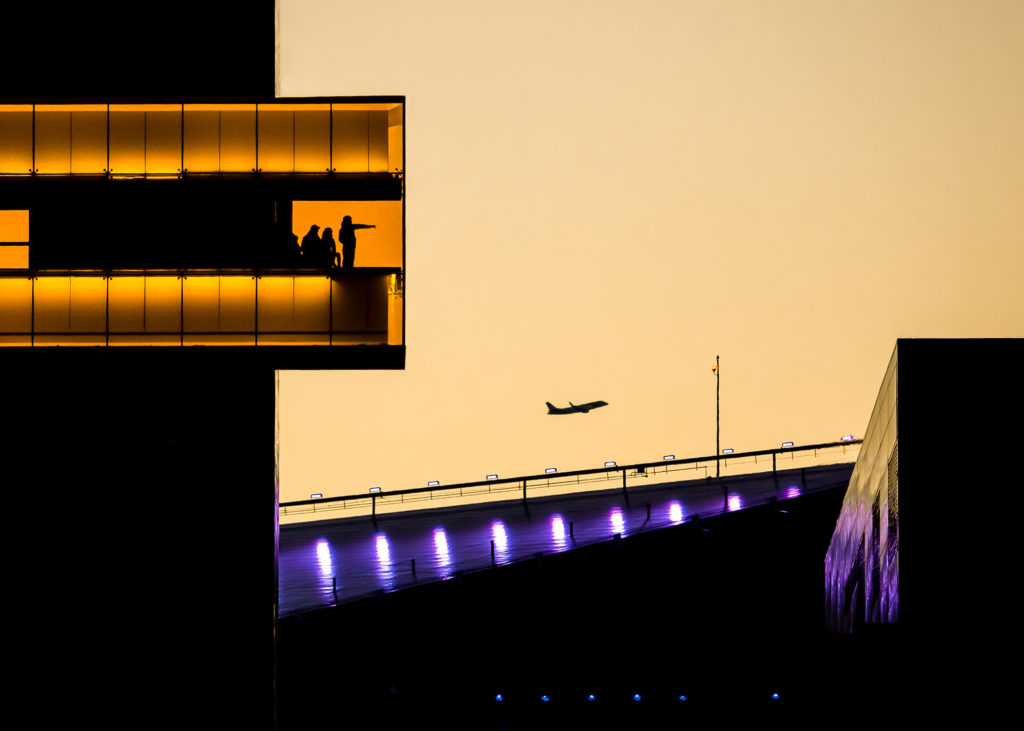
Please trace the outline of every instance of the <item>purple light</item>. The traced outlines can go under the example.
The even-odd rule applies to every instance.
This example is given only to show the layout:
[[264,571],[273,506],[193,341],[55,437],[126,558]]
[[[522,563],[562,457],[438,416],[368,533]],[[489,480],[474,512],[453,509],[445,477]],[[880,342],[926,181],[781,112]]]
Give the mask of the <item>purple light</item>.
[[485,476],[487,480],[495,480],[499,477],[498,476],[497,474],[489,474]]
[[374,486],[369,489],[369,492],[374,493],[380,493],[381,491],[381,487],[379,486]]
[[395,575],[392,563],[389,541],[384,533],[378,533],[375,537],[375,548],[377,563],[377,575],[383,585],[387,588],[393,588]]
[[674,524],[678,524],[683,522],[685,518],[682,504],[677,501],[672,501],[669,506],[669,519]]
[[614,467],[616,466],[616,462],[614,461],[605,461],[604,464],[605,467]]
[[782,443],[782,448],[790,448],[794,447],[794,442],[790,441],[788,441]]
[[437,528],[433,533],[436,557],[441,568],[442,574],[446,576],[450,573],[451,563],[451,556],[447,537],[443,528]]
[[557,472],[557,468],[553,467],[547,467],[549,468],[545,468],[545,473],[548,474],[555,473]]
[[564,550],[568,543],[565,523],[564,518],[557,514],[552,516],[551,521],[551,527],[553,542],[558,550]]
[[786,491],[786,498],[789,499],[801,496],[800,488],[796,486],[789,486]]
[[430,480],[432,481],[428,481],[427,485],[431,487],[435,486],[439,486],[439,481],[437,480]]
[[734,453],[734,449],[732,448],[723,448],[722,450],[722,454],[730,454]]
[[500,562],[504,562],[508,560],[509,544],[506,526],[502,521],[494,521],[491,526],[491,531],[495,549],[495,558]]
[[335,575],[329,542],[325,539],[319,539],[316,545],[316,553],[320,572],[322,579],[331,580]]
[[620,508],[614,508],[610,514],[610,521],[613,533],[624,534],[624,517]]
[[663,455],[663,460],[668,461],[675,460],[676,456],[673,454]]
[[854,439],[854,435],[850,434],[842,436],[840,440],[840,441],[844,442],[853,441]]
[[312,499],[319,499],[323,497],[322,493],[314,493],[310,495],[311,500]]
[[742,503],[739,495],[733,494],[728,495],[728,511],[736,511],[742,509]]

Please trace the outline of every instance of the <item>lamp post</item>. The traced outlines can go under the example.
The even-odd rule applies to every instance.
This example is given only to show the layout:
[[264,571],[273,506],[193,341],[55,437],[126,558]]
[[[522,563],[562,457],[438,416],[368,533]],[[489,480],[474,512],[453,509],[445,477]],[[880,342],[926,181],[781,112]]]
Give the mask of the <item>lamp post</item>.
[[719,442],[720,434],[720,409],[719,405],[720,389],[720,380],[719,357],[720,356],[716,355],[716,363],[712,370],[716,377],[716,478],[720,476],[720,446]]

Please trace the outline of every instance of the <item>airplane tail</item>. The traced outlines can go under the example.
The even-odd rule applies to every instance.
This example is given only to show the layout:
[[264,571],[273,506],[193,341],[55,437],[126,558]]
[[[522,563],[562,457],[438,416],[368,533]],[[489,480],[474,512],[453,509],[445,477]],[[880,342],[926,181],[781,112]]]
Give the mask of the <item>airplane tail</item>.
[[553,404],[549,402],[545,402],[547,407],[548,407],[548,413],[551,414],[555,413],[556,408]]

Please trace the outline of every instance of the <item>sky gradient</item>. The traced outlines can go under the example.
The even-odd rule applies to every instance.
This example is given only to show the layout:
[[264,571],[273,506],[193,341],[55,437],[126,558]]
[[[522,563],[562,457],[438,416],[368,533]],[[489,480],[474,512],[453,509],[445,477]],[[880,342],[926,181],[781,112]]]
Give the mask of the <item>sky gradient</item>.
[[[745,450],[862,436],[891,351],[898,337],[1022,337],[1024,326],[1024,3],[995,1],[815,2],[596,1],[375,3],[279,0],[280,95],[406,95],[407,369],[401,372],[282,372],[280,380],[281,500],[410,487],[538,472],[550,464],[566,470],[715,452],[715,355],[721,356],[721,446]],[[561,406],[600,399],[611,405],[585,415],[547,416],[545,400]]]

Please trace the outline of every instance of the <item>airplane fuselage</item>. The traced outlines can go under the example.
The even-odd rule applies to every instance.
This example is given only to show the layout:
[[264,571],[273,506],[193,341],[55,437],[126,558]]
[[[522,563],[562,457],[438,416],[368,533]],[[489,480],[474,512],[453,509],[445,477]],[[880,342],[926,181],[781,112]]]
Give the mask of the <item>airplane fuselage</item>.
[[595,401],[584,404],[576,405],[569,402],[569,407],[565,408],[557,407],[547,401],[548,415],[558,415],[576,413],[587,413],[593,409],[609,405],[604,401]]

